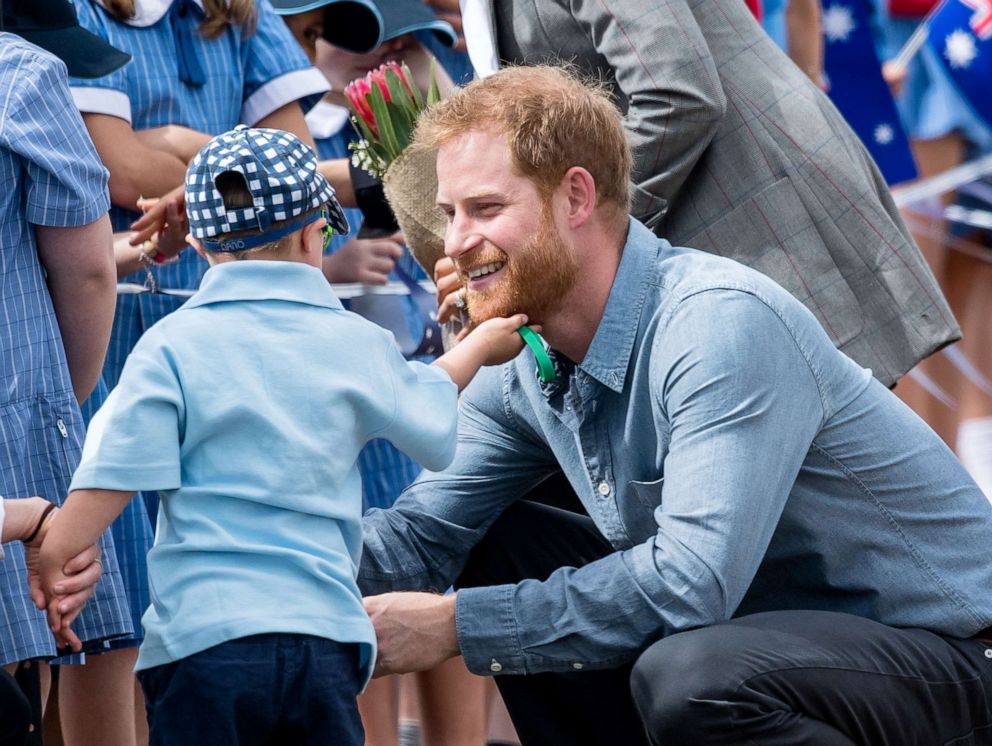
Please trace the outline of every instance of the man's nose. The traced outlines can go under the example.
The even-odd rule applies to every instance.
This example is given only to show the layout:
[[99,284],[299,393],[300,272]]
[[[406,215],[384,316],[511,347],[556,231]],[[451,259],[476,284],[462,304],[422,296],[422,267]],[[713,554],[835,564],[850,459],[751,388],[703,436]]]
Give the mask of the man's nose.
[[456,259],[476,247],[482,241],[482,236],[473,230],[471,224],[464,218],[456,215],[449,222],[445,233],[444,244],[444,253],[452,259]]

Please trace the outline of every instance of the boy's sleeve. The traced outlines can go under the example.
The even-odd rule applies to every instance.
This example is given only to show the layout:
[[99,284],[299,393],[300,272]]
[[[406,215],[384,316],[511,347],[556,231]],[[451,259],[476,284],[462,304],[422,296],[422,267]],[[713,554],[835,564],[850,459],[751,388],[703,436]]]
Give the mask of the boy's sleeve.
[[256,6],[258,14],[256,30],[243,49],[247,56],[244,60],[245,69],[241,123],[253,126],[265,117],[289,103],[299,100],[304,112],[312,108],[330,88],[324,75],[313,67],[281,17],[276,14],[268,0],[257,0]]
[[439,367],[404,359],[390,336],[388,343],[383,346],[383,377],[391,384],[393,409],[389,424],[379,431],[372,433],[371,437],[387,439],[428,470],[437,471],[449,465],[453,459],[457,440],[457,388],[445,371]]
[[91,421],[84,444],[81,462],[72,479],[70,490],[89,488],[127,491],[176,489],[181,485],[180,448],[185,429],[185,407],[176,367],[167,350],[153,342],[147,333],[128,358],[118,384]]

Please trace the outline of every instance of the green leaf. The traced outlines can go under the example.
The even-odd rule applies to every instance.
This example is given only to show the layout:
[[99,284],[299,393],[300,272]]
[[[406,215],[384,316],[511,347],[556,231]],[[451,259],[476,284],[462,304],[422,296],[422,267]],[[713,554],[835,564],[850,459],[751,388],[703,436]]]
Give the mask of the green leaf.
[[401,150],[396,139],[393,123],[390,118],[389,109],[380,89],[377,85],[373,85],[371,92],[367,99],[376,121],[379,133],[379,140],[388,155],[386,163],[391,163],[399,154]]
[[441,100],[441,95],[436,78],[436,60],[432,59],[430,67],[430,83],[427,98],[427,106],[430,107],[437,103]]
[[405,62],[401,62],[401,69],[403,70],[406,80],[411,82],[412,97],[415,104],[415,108],[418,113],[424,108],[424,101],[418,86],[414,82],[414,78],[409,68]]
[[389,67],[385,73],[385,78],[391,97],[391,102],[402,110],[407,111],[412,110],[414,106],[413,100],[409,92],[397,73]]
[[360,132],[364,140],[370,143],[374,141],[375,137],[371,130],[363,119],[353,114],[351,118],[352,123]]

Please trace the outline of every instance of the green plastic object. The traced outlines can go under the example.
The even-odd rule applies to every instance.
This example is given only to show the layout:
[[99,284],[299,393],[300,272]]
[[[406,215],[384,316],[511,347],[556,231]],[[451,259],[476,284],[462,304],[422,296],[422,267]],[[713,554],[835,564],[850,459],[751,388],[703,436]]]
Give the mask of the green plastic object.
[[525,325],[520,328],[518,332],[526,344],[533,352],[537,362],[539,377],[542,383],[549,383],[555,380],[556,374],[555,369],[550,359],[538,334]]

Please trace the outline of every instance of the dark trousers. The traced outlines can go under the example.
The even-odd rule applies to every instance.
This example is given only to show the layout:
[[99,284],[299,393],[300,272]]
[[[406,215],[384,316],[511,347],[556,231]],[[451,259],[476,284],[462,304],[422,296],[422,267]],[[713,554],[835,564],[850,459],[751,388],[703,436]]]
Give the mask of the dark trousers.
[[[863,746],[971,746],[992,744],[992,649],[978,640],[956,640],[921,630],[901,630],[845,614],[815,611],[784,611],[751,615],[723,624],[673,635],[649,646],[632,665],[605,671],[495,677],[523,745],[564,744],[696,746],[701,744]],[[523,500],[508,508],[474,550],[457,586],[473,587],[545,578],[560,567],[578,567],[614,551],[585,515]]]
[[28,731],[32,718],[32,709],[28,699],[22,691],[15,678],[0,667],[0,746],[22,746],[27,742]]
[[287,634],[262,634],[229,641],[172,663],[138,672],[145,698],[152,746],[327,746],[362,746],[365,737],[355,701],[360,687],[359,646],[307,635]]

